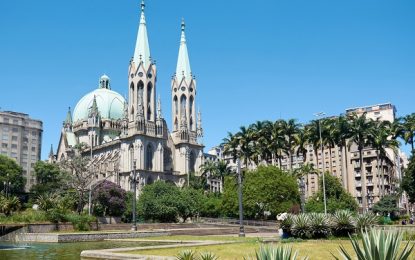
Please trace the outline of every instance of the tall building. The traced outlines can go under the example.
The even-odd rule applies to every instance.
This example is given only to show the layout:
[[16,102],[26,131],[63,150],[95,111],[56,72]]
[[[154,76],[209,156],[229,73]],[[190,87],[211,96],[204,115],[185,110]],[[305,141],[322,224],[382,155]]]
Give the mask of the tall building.
[[42,139],[43,125],[42,121],[33,119],[30,118],[28,114],[19,113],[17,112],[5,111],[0,113],[0,119],[1,153],[16,160],[19,165],[23,168],[23,175],[26,179],[25,191],[29,191],[31,186],[36,183],[35,175],[33,167],[36,162],[40,160]]
[[167,124],[162,114],[160,98],[157,98],[157,66],[150,53],[145,14],[144,1],[141,5],[141,12],[135,49],[128,68],[128,101],[113,90],[109,77],[104,75],[100,78],[98,88],[87,94],[77,103],[73,112],[69,110],[62,128],[56,157],[58,161],[68,158],[73,155],[76,146],[83,143],[88,147],[82,155],[91,157],[93,168],[96,172],[96,179],[100,180],[105,178],[121,185],[124,189],[128,190],[132,189],[130,174],[135,167],[137,173],[138,187],[139,191],[145,185],[159,179],[168,180],[180,186],[184,184],[192,171],[198,173],[203,160],[203,146],[201,142],[203,135],[200,113],[196,113],[196,79],[191,70],[185,33],[185,24],[182,20],[177,66],[171,83],[172,116],[173,120],[172,133],[168,129]]
[[[386,149],[386,157],[383,157],[379,169],[380,175],[377,169],[378,162],[376,150],[371,147],[365,147],[363,151],[363,163],[366,179],[363,183],[360,168],[359,152],[356,145],[353,144],[349,147],[340,147],[336,146],[331,148],[324,147],[322,152],[320,147],[307,146],[306,159],[301,155],[298,156],[294,154],[292,157],[293,168],[298,168],[305,163],[312,164],[320,172],[324,169],[339,178],[344,187],[350,194],[356,198],[362,211],[363,209],[363,200],[362,193],[366,194],[367,206],[366,210],[371,209],[374,204],[378,201],[382,195],[382,187],[385,187],[384,194],[391,194],[396,192],[400,181],[402,177],[402,169],[406,167],[408,162],[404,153],[399,150]],[[350,114],[354,113],[358,115],[366,113],[366,117],[375,120],[394,122],[396,114],[396,109],[394,105],[387,103],[376,105],[347,109],[345,114]],[[306,178],[306,198],[314,195],[319,189],[319,174],[309,174]],[[228,161],[230,166],[235,168],[236,166],[229,156],[223,156],[223,147],[213,147],[210,153]],[[288,155],[282,158],[280,167],[288,171],[290,162]],[[400,205],[403,209],[407,202],[406,197],[402,197]],[[257,166],[251,161],[247,168],[252,169]]]

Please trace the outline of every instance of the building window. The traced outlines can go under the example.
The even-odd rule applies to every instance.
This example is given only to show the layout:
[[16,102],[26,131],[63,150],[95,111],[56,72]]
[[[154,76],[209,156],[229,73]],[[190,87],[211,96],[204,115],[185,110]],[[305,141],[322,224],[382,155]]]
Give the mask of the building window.
[[154,154],[152,145],[150,144],[147,145],[146,154],[146,169],[148,170],[152,170],[153,168],[153,154]]
[[6,143],[2,143],[2,148],[7,148],[8,146],[8,144]]
[[18,139],[18,137],[16,136],[12,136],[12,141],[17,141]]
[[12,132],[16,133],[19,132],[19,129],[15,127],[13,127],[12,130]]
[[31,151],[34,152],[36,151],[36,147],[31,147]]
[[17,149],[17,144],[12,144],[11,147],[13,149]]

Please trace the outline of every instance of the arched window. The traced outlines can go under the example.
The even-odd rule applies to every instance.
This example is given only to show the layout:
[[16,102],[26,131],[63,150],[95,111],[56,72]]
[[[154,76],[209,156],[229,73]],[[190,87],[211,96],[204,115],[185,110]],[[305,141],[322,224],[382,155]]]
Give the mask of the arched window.
[[177,96],[174,96],[174,100],[173,98],[175,112],[176,116],[178,113],[178,101]]
[[140,96],[143,98],[144,84],[141,80],[138,82],[138,86],[137,84],[138,88],[137,97]]
[[[130,87],[130,93],[129,97],[132,99],[132,104],[135,104],[136,98],[135,100],[134,89],[134,84],[135,83],[131,82]],[[133,114],[133,111],[131,111],[131,114]]]
[[184,114],[186,114],[186,103],[187,99],[185,95],[183,94],[181,97],[180,104],[181,108],[181,112],[182,116]]
[[151,120],[152,115],[151,104],[152,88],[152,84],[150,81],[147,86],[147,102],[148,106],[147,113],[147,120]]
[[175,130],[178,130],[178,121],[176,116],[174,124],[175,128]]
[[190,123],[190,129],[193,130],[193,118],[194,117],[190,116],[189,125]]
[[189,103],[189,111],[190,115],[193,115],[193,110],[194,100],[193,96],[190,96]]
[[192,151],[189,156],[189,171],[190,173],[194,173],[195,171],[195,166],[196,158],[194,152]]
[[133,168],[134,154],[134,152],[133,145],[131,144],[129,147],[129,156],[130,170],[134,169]]
[[152,145],[150,144],[147,145],[146,154],[146,169],[148,170],[152,170],[153,168],[153,162],[154,150]]

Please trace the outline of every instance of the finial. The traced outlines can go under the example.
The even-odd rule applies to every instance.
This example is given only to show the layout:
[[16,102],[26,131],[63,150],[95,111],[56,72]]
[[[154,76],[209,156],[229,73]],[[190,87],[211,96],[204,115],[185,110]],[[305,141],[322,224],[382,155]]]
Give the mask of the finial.
[[181,25],[181,29],[184,33],[185,29],[185,22],[183,17],[182,20]]
[[145,8],[145,4],[144,0],[142,0],[141,5],[141,10],[143,13]]

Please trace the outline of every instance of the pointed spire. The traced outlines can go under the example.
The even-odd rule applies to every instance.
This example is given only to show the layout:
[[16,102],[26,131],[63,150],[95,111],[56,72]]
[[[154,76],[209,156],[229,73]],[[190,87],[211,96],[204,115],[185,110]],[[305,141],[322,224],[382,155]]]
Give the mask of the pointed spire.
[[141,4],[141,14],[137,37],[135,50],[133,60],[135,63],[136,67],[138,67],[138,64],[142,61],[144,65],[145,66],[149,64],[150,62],[150,52],[147,33],[145,16],[144,12],[145,8],[145,4],[143,0]]
[[157,105],[157,119],[159,120],[163,118],[162,113],[161,105],[161,101],[160,96],[158,96]]
[[203,133],[202,122],[200,109],[198,109],[197,120],[197,127],[196,132],[197,130],[197,136],[199,137],[203,137]]
[[[123,116],[124,119],[128,119],[128,105],[127,101],[124,101]],[[125,100],[127,100],[126,98]]]
[[71,107],[69,107],[68,110],[66,118],[64,123],[67,125],[72,125],[72,118],[71,111]]
[[96,99],[96,96],[94,95],[92,106],[90,107],[89,116],[90,118],[95,117],[99,115],[99,111]]
[[184,19],[182,19],[181,28],[181,37],[179,51],[177,64],[176,71],[176,77],[181,80],[183,76],[187,79],[191,80],[191,75],[192,75],[191,71],[190,64],[187,47],[185,33],[185,24]]
[[53,145],[51,144],[49,156],[49,158],[52,158],[54,155],[53,149]]

